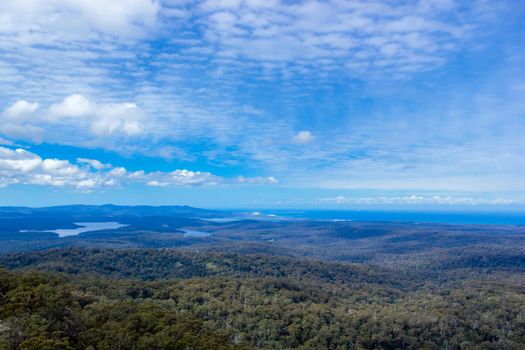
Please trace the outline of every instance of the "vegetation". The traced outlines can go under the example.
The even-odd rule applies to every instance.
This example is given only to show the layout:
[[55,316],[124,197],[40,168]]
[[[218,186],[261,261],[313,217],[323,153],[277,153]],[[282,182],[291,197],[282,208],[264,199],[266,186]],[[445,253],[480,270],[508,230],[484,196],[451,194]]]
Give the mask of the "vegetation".
[[437,280],[418,274],[406,276],[399,272],[362,265],[346,265],[264,256],[243,256],[231,254],[204,254],[166,250],[89,250],[72,249],[8,255],[0,259],[2,265],[16,271],[0,270],[0,349],[241,349],[245,348],[292,349],[523,349],[525,342],[525,290],[521,274],[502,271],[460,270],[443,271],[450,279],[443,275]]

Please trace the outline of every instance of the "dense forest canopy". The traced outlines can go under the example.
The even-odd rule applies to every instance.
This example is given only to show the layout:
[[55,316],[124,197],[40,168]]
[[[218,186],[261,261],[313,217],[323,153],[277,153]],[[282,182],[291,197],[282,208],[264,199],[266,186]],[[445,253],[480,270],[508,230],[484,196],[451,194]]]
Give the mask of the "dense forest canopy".
[[523,349],[525,342],[525,293],[524,274],[518,269],[486,269],[473,266],[469,269],[446,267],[439,276],[386,269],[359,264],[342,264],[260,255],[216,254],[160,250],[67,249],[5,255],[0,258],[1,265],[14,271],[0,271],[0,349],[241,349],[245,348],[286,349]]

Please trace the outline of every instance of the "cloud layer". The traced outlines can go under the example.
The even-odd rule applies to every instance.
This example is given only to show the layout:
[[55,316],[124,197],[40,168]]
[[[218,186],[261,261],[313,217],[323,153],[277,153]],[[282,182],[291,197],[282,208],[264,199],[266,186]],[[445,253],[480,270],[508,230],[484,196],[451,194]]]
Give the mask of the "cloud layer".
[[509,205],[516,204],[517,200],[499,198],[495,199],[489,199],[476,197],[437,195],[431,195],[385,196],[355,197],[347,197],[342,195],[334,197],[318,199],[317,202],[324,205],[337,205],[339,206],[350,205],[412,205],[416,206],[423,205],[460,205],[464,206],[487,205]]
[[202,16],[196,20],[205,27],[204,39],[216,50],[217,56],[226,59],[246,58],[265,63],[291,62],[295,65],[313,65],[326,72],[343,67],[354,74],[394,73],[400,75],[432,69],[444,63],[448,54],[461,48],[476,28],[479,12],[483,10],[481,3],[475,1],[461,4],[451,0],[436,0],[393,2],[372,0],[354,1],[342,1],[338,0],[289,2],[277,0],[269,1],[228,1],[206,0],[197,5]]
[[[123,164],[148,157],[192,164],[185,168],[210,169],[210,173],[161,168],[145,173],[124,172],[92,159],[79,159],[75,162],[40,159],[40,165],[16,178],[16,169],[4,169],[3,184],[46,182],[52,186],[79,187],[102,187],[112,183],[138,182],[152,186],[275,182],[264,174],[275,174],[281,186],[347,189],[436,189],[452,191],[525,191],[523,177],[525,167],[524,70],[522,6],[493,0],[407,0],[403,1],[369,0],[286,1],[282,0],[125,0],[109,2],[100,0],[9,0],[0,2],[0,144],[11,147],[63,146],[81,148],[93,153],[104,151],[121,157]],[[10,151],[11,162],[18,156],[39,159],[36,154]],[[212,175],[231,168],[229,180]],[[72,177],[57,173],[68,168]],[[143,168],[137,162],[127,168]]]
[[159,2],[150,0],[132,0],[107,2],[100,0],[6,0],[0,6],[2,13],[0,20],[2,32],[13,36],[20,42],[31,43],[40,38],[46,39],[46,43],[80,40],[84,41],[97,39],[102,36],[109,36],[125,38],[133,38],[145,36],[145,29],[155,25],[160,8]]
[[273,184],[278,181],[273,177],[263,178],[237,178],[229,179],[217,176],[208,172],[192,171],[182,169],[168,172],[161,172],[129,171],[122,167],[114,167],[108,164],[104,164],[97,160],[80,158],[74,164],[67,160],[55,159],[44,159],[36,154],[20,148],[14,149],[0,146],[0,188],[15,184],[25,184],[67,188],[88,191],[99,188],[120,186],[124,184],[140,183],[149,186],[204,186],[246,184]]

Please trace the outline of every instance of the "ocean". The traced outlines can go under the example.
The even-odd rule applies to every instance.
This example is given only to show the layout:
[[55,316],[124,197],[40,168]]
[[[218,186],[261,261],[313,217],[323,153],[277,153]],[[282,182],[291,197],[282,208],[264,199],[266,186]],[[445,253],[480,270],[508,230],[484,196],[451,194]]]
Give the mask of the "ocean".
[[258,210],[261,214],[272,215],[276,215],[280,217],[326,220],[376,221],[391,222],[409,222],[432,223],[465,224],[481,224],[504,225],[525,225],[525,212],[460,212],[430,211],[426,212],[420,211],[385,211],[363,210],[276,210],[266,209],[264,210]]

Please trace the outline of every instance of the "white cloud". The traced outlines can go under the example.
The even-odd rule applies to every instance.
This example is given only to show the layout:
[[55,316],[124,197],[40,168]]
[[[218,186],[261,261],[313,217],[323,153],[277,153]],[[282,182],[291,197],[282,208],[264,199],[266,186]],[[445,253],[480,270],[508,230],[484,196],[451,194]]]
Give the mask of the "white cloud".
[[242,184],[276,184],[279,182],[276,178],[272,176],[268,177],[253,177],[249,178],[241,176],[240,176],[235,179],[235,182]]
[[505,205],[516,204],[516,200],[499,198],[493,199],[471,197],[443,195],[434,195],[428,196],[418,195],[396,196],[387,196],[351,197],[347,197],[340,195],[340,196],[318,199],[316,203],[324,204],[347,205],[351,204],[358,205]]
[[36,143],[41,143],[43,139],[44,135],[44,128],[40,127],[21,122],[22,121],[15,121],[11,122],[0,119],[0,134],[2,134],[13,139],[20,140],[27,140]]
[[126,176],[128,174],[127,170],[123,167],[116,167],[112,169],[111,169],[110,173],[109,171],[110,176],[119,178],[122,177]]
[[192,186],[213,185],[217,185],[223,181],[223,179],[208,172],[197,172],[186,170],[176,170],[168,173],[162,172],[155,172],[147,174],[143,176],[148,186]]
[[14,103],[3,111],[0,115],[0,134],[16,139],[24,139],[36,142],[40,142],[43,136],[44,130],[40,127],[32,125],[33,119],[38,117],[36,113],[39,107],[39,103],[30,102],[23,100],[19,100]]
[[2,170],[8,172],[15,171],[19,171],[23,173],[33,170],[40,165],[41,159],[36,155],[21,149],[12,150],[1,146],[0,151],[0,166]]
[[95,120],[91,126],[91,129],[94,134],[101,135],[110,135],[116,132],[121,132],[127,135],[132,136],[140,134],[143,132],[143,125],[139,120],[141,111],[138,106],[133,103],[121,103],[117,104],[108,104],[100,106],[94,115],[96,115]]
[[315,140],[315,136],[309,131],[300,131],[292,138],[292,142],[296,144],[307,144],[312,142]]
[[306,63],[316,67],[323,66],[322,60],[332,59],[331,65],[336,65],[340,68],[351,67],[353,73],[365,78],[367,72],[391,72],[402,73],[429,70],[447,61],[447,55],[463,46],[469,40],[478,18],[474,13],[480,8],[474,3],[462,3],[455,1],[414,1],[399,3],[372,0],[350,1],[302,1],[290,2],[277,0],[264,2],[258,1],[207,1],[200,3],[201,17],[197,17],[197,22],[206,28],[205,39],[221,53],[227,52],[229,57],[240,57],[262,62],[285,62],[293,65]]
[[142,116],[142,112],[136,104],[128,102],[118,103],[94,103],[83,96],[79,94],[74,94],[65,98],[64,101],[58,104],[54,104],[49,108],[48,115],[51,120],[56,121],[71,118],[82,118],[90,121],[90,130],[93,134],[101,136],[110,135],[114,133],[122,133],[129,136],[139,135],[143,130],[143,126],[140,121]]
[[43,159],[37,155],[22,149],[11,149],[0,146],[0,186],[6,186],[12,184],[23,184],[44,185],[56,187],[69,187],[85,189],[86,180],[90,180],[95,186],[101,186],[105,184],[106,179],[95,174],[92,174],[65,160],[51,159]]
[[20,41],[37,43],[39,39],[46,38],[54,41],[73,40],[84,40],[95,39],[102,35],[130,38],[145,35],[147,29],[155,25],[160,7],[158,1],[148,0],[120,0],[116,1],[86,0],[8,0],[0,2],[0,32],[8,33]]
[[112,165],[110,164],[105,164],[99,161],[94,159],[78,158],[76,159],[77,163],[86,164],[96,170],[100,170],[105,169],[112,168]]
[[48,113],[50,119],[55,120],[59,120],[62,118],[80,117],[84,117],[91,113],[93,109],[92,103],[88,99],[83,96],[79,94],[75,94],[68,96],[60,103],[54,104],[50,106]]
[[100,103],[94,102],[79,94],[72,94],[59,103],[52,104],[46,111],[37,111],[39,104],[35,102],[29,102],[22,100],[16,101],[3,112],[0,121],[4,120],[4,124],[0,128],[0,132],[8,136],[31,140],[44,138],[44,128],[67,123],[70,127],[83,129],[90,132],[95,137],[101,137],[116,134],[127,136],[135,136],[140,134],[145,130],[142,122],[143,112],[136,104],[128,102],[112,103]]
[[[0,146],[0,187],[5,187],[14,184],[24,184],[71,188],[86,191],[106,187],[116,187],[122,184],[137,183],[149,186],[202,186],[231,185],[243,183],[248,184],[258,184],[263,182],[261,178],[247,178],[241,177],[230,179],[214,175],[208,172],[193,171],[182,169],[166,172],[159,171],[147,172],[141,170],[129,172],[124,167],[114,167],[93,159],[77,158],[77,165],[66,160],[56,159],[44,159],[36,154],[20,148],[14,149]],[[278,183],[274,177],[267,177],[264,183],[271,184]]]
[[38,103],[34,103],[23,100],[19,100],[5,110],[3,113],[4,118],[11,120],[22,119],[32,115],[38,109],[39,105]]

